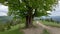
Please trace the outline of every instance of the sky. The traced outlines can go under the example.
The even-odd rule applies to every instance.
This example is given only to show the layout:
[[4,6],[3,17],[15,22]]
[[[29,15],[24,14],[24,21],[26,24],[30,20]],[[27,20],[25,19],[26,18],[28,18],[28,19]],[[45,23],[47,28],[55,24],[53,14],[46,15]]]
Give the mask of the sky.
[[8,6],[3,6],[5,5],[0,4],[0,16],[7,16],[8,8]]
[[57,7],[56,5],[55,11],[52,11],[50,16],[60,16],[60,2],[59,0]]
[[[8,6],[3,6],[5,5],[0,4],[0,16],[7,16],[8,10]],[[49,12],[52,14],[49,16],[60,16],[60,1],[58,2],[59,4],[58,5],[55,9],[55,11]]]

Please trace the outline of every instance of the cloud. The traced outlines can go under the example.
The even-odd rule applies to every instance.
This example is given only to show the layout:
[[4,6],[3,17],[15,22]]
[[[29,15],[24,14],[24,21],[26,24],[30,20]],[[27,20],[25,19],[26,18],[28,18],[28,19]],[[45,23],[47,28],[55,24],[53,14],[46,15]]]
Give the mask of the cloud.
[[8,8],[8,6],[3,6],[5,5],[0,4],[0,16],[7,16]]
[[52,11],[50,16],[60,16],[60,2],[59,0],[57,7],[56,5],[55,11]]
[[7,14],[3,12],[0,12],[0,16],[7,16]]

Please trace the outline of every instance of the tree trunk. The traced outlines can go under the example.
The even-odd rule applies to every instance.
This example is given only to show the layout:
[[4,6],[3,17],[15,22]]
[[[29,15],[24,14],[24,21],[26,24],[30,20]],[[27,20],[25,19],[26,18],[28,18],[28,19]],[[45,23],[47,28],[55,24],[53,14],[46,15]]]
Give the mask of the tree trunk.
[[26,26],[27,28],[32,27],[33,23],[32,25],[32,16],[26,16]]
[[32,16],[33,18],[32,14],[32,10],[29,6],[30,9],[28,11],[28,15],[26,17],[26,26],[27,28],[32,27],[33,23],[32,24],[33,19]]
[[26,18],[26,27],[29,28],[33,26],[33,22],[32,24],[33,18],[33,13],[32,15],[33,8],[28,5],[26,5],[28,9],[27,12],[28,10]]

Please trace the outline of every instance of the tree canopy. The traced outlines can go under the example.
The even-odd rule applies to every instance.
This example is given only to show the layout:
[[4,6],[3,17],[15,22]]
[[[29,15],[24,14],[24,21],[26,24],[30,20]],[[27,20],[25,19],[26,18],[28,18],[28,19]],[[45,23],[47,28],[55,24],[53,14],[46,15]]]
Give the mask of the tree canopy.
[[[11,14],[18,15],[18,16],[25,16],[28,15],[27,11],[28,12],[28,10],[33,10],[29,12],[32,12],[33,13],[33,11],[35,16],[43,16],[43,15],[47,15],[47,11],[51,10],[52,9],[52,6],[56,5],[57,2],[57,0],[8,0],[8,6],[9,6],[9,13],[11,15]],[[29,9],[30,8],[30,9]],[[35,10],[36,9],[36,10]]]
[[[47,15],[47,11],[51,10],[52,8],[52,6],[56,5],[56,4],[58,0],[0,0],[1,3],[8,2],[9,11],[9,15],[13,15],[12,14],[16,16],[16,15],[20,16],[24,16],[29,15],[27,13],[28,11],[26,10],[31,10],[32,9],[32,14],[33,12],[35,16],[40,16]],[[28,9],[28,7],[31,8],[31,9]],[[35,9],[36,9],[36,10],[35,11]]]
[[4,4],[5,3],[6,4],[7,2],[7,5],[9,9],[9,10],[8,14],[11,15],[15,16],[16,17],[25,17],[26,19],[26,26],[29,27],[32,25],[32,21],[34,17],[43,16],[48,14],[47,11],[52,10],[53,6],[55,6],[57,4],[58,0],[0,0],[0,2]]

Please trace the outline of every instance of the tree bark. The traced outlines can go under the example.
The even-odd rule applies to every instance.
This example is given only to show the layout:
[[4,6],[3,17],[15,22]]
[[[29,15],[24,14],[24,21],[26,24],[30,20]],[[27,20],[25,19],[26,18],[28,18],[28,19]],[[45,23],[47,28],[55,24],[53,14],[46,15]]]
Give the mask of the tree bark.
[[26,26],[27,28],[32,27],[33,23],[32,25],[32,16],[26,16]]
[[28,9],[27,12],[28,10],[26,18],[26,27],[29,28],[33,26],[33,13],[32,15],[33,8],[28,5],[26,5]]
[[26,27],[28,28],[33,26],[33,22],[32,24],[33,21],[32,10],[29,6],[30,9],[28,11],[28,15],[26,17]]
[[26,27],[28,28],[32,27],[33,23],[32,25],[32,16],[26,16]]

